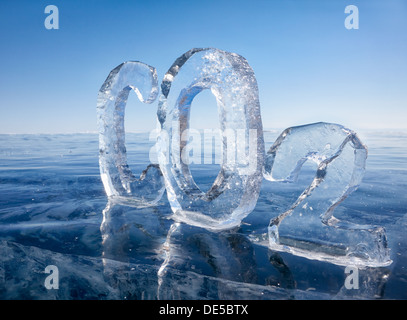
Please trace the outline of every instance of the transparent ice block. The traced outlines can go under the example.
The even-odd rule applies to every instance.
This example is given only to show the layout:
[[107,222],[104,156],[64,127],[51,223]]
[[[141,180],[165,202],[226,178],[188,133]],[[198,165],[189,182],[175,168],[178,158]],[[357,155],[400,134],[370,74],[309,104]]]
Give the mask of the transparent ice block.
[[129,61],[121,64],[111,71],[98,93],[97,110],[99,133],[99,161],[101,177],[107,196],[111,199],[122,202],[130,202],[134,205],[143,206],[155,205],[161,198],[165,190],[163,178],[158,164],[149,164],[138,179],[130,169],[127,162],[127,154],[125,142],[125,133],[124,120],[126,103],[131,90],[135,91],[139,100],[145,103],[150,103],[154,102],[158,94],[157,74],[154,68],[143,63],[135,61]]
[[342,265],[369,266],[384,266],[390,264],[389,251],[387,245],[386,233],[383,227],[371,225],[361,225],[347,221],[343,221],[333,216],[334,209],[358,188],[364,174],[367,155],[367,148],[358,137],[356,133],[340,125],[324,122],[288,128],[279,136],[266,155],[264,170],[264,178],[271,181],[296,182],[300,172],[307,161],[314,162],[317,168],[314,178],[288,210],[271,219],[268,229],[269,247],[274,250],[288,252],[311,259],[323,260]]

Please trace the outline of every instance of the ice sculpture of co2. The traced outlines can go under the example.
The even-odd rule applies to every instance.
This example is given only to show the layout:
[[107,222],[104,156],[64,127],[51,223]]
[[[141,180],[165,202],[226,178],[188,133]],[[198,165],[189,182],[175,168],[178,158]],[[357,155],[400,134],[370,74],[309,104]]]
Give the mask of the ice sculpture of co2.
[[[158,164],[150,164],[137,179],[127,164],[125,141],[124,114],[129,91],[134,90],[141,102],[150,103],[155,101],[159,93],[155,68],[140,62],[126,62],[113,69],[99,91],[97,106],[100,150],[99,159],[101,178],[110,201],[125,201],[139,207],[156,205],[165,191],[172,210],[174,220],[214,231],[219,231],[238,226],[244,218],[252,212],[259,196],[262,180],[295,182],[304,163],[308,161],[316,163],[317,167],[315,178],[289,209],[271,220],[268,229],[268,245],[272,250],[284,251],[309,258],[335,263],[377,267],[390,264],[385,231],[381,226],[359,225],[337,219],[333,215],[334,209],[359,186],[364,173],[367,154],[367,149],[354,132],[337,124],[319,123],[285,129],[266,154],[264,142],[257,83],[254,73],[246,60],[239,55],[212,48],[190,50],[178,58],[164,76],[158,101],[157,116],[161,131],[157,138]],[[222,159],[219,173],[212,186],[207,192],[203,192],[195,183],[188,164],[188,153],[182,152],[186,145],[192,101],[202,90],[210,90],[217,100],[222,146]]]

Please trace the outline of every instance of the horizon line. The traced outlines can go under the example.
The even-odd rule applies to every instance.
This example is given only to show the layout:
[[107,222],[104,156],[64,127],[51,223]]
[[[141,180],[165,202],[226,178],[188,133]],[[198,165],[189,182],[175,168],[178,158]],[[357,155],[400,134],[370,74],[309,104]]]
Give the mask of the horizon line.
[[[99,131],[80,131],[76,132],[17,132],[0,132],[0,135],[63,135],[86,134],[99,134]],[[382,131],[391,132],[398,131],[407,132],[407,128],[359,128],[358,131],[368,132],[369,131],[376,131],[374,132]],[[281,132],[290,127],[274,127],[276,128],[264,128],[262,132],[270,132],[281,131]],[[152,133],[150,132],[156,129],[148,130],[139,130],[133,131],[135,130],[126,131],[126,134],[145,133]],[[199,131],[206,129],[195,129]],[[295,127],[297,126],[290,126]]]

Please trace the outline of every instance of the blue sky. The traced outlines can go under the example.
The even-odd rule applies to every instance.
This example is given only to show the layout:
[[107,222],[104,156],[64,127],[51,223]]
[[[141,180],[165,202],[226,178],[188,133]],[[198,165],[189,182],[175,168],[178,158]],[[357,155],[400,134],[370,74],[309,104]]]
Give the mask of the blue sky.
[[[0,0],[0,6],[0,95],[0,133],[63,133],[96,131],[96,102],[97,92],[111,70],[125,60],[140,60],[155,67],[160,81],[176,58],[193,47],[214,47],[239,54],[245,57],[254,70],[258,81],[263,122],[264,128],[280,128],[320,121],[340,123],[356,131],[360,129],[407,128],[407,0],[380,0],[331,0],[271,0],[145,1],[69,0],[30,1]],[[147,105],[138,102],[135,95],[131,95],[127,107],[126,127],[131,131],[148,131],[154,128],[157,104]],[[204,128],[216,126],[217,117],[214,98],[208,93],[201,93],[193,103],[192,126]],[[48,30],[44,27],[45,7],[52,4],[59,8],[59,30]],[[359,30],[349,30],[344,27],[345,7],[352,4],[359,8]]]

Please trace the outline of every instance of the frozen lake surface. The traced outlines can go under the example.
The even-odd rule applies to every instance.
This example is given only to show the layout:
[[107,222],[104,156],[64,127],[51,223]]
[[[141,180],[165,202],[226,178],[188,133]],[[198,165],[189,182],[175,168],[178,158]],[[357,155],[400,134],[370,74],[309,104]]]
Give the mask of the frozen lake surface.
[[[270,219],[285,210],[305,188],[300,184],[293,186],[264,180],[256,208],[236,229],[220,232],[212,232],[196,227],[175,223],[171,218],[171,210],[165,194],[157,206],[140,209],[123,205],[108,203],[99,174],[97,134],[37,135],[0,135],[0,299],[350,299],[407,299],[407,238],[405,232],[407,225],[407,132],[358,132],[369,151],[365,176],[360,187],[336,209],[335,216],[360,224],[373,224],[385,227],[392,264],[386,267],[360,269],[359,274],[359,289],[346,289],[346,267],[272,251],[252,241],[252,235],[265,232]],[[126,135],[128,161],[134,173],[141,173],[149,163],[149,151],[153,145],[148,134],[133,134]],[[218,174],[219,165],[192,165],[192,174],[198,185],[204,189],[210,186]],[[59,273],[59,289],[47,289],[43,283],[48,275],[44,271],[48,265],[57,266]],[[265,132],[266,150],[271,146],[280,131]]]

